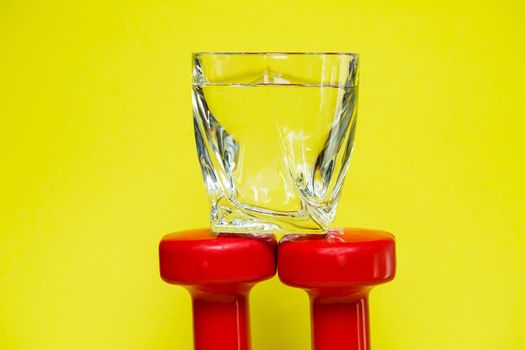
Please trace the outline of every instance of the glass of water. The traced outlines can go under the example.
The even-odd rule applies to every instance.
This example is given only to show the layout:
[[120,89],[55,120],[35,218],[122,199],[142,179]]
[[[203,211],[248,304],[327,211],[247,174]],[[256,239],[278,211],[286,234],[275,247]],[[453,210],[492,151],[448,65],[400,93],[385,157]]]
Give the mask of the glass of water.
[[210,204],[210,218],[212,230],[216,232],[257,233],[325,233],[333,221],[352,152],[355,132],[359,76],[358,55],[353,53],[288,53],[282,52],[246,53],[217,53],[193,53],[193,72],[192,97],[195,134],[199,159]]

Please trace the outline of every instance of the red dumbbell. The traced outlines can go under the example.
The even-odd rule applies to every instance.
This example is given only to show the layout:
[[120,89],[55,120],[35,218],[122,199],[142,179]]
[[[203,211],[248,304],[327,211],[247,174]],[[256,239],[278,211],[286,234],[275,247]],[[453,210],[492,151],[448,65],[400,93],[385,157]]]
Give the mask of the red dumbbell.
[[369,336],[368,295],[373,286],[393,280],[395,273],[395,239],[391,234],[379,231],[360,229],[345,229],[343,230],[330,230],[326,235],[287,235],[282,238],[278,247],[278,270],[281,281],[290,286],[305,289],[310,296],[312,324],[312,350],[370,350]]
[[194,345],[195,350],[250,350],[248,298],[250,289],[257,283],[273,276],[276,271],[276,241],[273,235],[227,234],[214,234],[208,228],[166,235],[159,244],[160,272],[161,276],[166,282],[185,286],[191,294],[193,303]]

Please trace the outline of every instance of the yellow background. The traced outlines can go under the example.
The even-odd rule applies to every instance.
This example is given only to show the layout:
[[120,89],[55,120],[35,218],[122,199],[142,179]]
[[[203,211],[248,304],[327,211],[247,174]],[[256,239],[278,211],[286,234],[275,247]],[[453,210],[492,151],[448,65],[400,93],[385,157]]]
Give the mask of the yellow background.
[[[525,190],[524,5],[519,1],[257,1],[69,1],[0,1],[0,160],[1,164],[0,251],[0,349],[191,349],[190,298],[182,288],[164,284],[158,276],[157,243],[166,232],[207,225],[207,204],[194,146],[190,91],[190,52],[195,51],[356,51],[362,54],[360,108],[356,148],[335,224],[392,230],[398,237],[398,279],[376,289],[371,296],[372,341],[374,348],[407,350],[460,349],[525,350]],[[302,291],[286,288],[273,279],[256,287],[252,295],[252,332],[254,349],[309,349],[308,299]]]

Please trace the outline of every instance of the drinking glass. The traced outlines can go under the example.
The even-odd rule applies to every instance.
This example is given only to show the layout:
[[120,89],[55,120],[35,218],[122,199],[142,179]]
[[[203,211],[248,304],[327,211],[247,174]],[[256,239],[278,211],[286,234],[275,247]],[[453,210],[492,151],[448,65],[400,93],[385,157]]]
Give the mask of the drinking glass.
[[199,52],[193,54],[192,106],[197,150],[206,189],[209,197],[211,229],[216,232],[251,233],[325,233],[333,222],[353,147],[356,122],[359,75],[359,55],[352,53],[295,53],[277,52],[243,53]]

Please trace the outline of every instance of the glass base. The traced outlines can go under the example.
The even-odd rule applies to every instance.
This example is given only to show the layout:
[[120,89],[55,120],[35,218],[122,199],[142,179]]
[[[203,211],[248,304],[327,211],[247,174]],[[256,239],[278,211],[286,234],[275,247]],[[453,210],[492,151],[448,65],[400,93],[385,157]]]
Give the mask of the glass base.
[[331,216],[319,209],[306,206],[304,206],[302,210],[286,212],[275,211],[233,203],[227,200],[221,200],[220,202],[212,206],[210,213],[210,221],[211,227],[213,232],[250,233],[265,233],[278,234],[301,233],[323,234],[327,233],[329,223],[332,222]]

